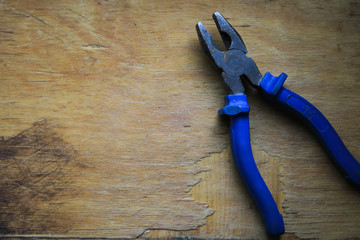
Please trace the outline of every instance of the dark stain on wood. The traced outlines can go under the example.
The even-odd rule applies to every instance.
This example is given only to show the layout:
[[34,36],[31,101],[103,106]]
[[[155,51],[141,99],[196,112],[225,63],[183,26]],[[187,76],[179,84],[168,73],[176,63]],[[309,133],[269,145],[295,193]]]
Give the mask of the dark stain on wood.
[[56,231],[64,232],[67,229],[71,228],[69,218],[66,213],[61,211],[61,207],[64,203],[61,199],[64,194],[76,194],[73,185],[73,180],[81,166],[78,161],[76,150],[69,144],[62,140],[54,130],[52,125],[46,120],[40,120],[31,127],[14,136],[7,139],[1,138],[0,145],[0,234],[27,234],[43,232]]

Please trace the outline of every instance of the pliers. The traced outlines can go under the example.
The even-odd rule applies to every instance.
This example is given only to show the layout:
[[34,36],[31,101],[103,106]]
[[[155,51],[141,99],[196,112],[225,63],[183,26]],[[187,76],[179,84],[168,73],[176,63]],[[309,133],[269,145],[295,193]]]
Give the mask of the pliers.
[[221,51],[214,42],[211,35],[206,29],[201,22],[197,23],[196,28],[200,43],[204,51],[210,58],[222,71],[222,76],[225,82],[229,87],[233,94],[225,96],[225,107],[219,110],[219,115],[226,115],[230,117],[230,136],[232,153],[236,167],[262,216],[268,235],[279,235],[283,234],[285,230],[282,216],[279,212],[275,202],[271,194],[258,170],[253,157],[250,143],[249,122],[249,112],[250,110],[242,81],[248,81],[250,85],[258,90],[259,94],[303,121],[319,141],[329,156],[337,167],[347,179],[358,187],[360,187],[360,164],[351,154],[327,119],[322,115],[320,111],[302,97],[283,87],[283,84],[287,77],[286,73],[282,73],[279,77],[271,75],[268,71],[263,77],[252,59],[246,56],[247,50],[241,37],[236,31],[219,12],[214,12],[213,17],[226,49],[225,51]]

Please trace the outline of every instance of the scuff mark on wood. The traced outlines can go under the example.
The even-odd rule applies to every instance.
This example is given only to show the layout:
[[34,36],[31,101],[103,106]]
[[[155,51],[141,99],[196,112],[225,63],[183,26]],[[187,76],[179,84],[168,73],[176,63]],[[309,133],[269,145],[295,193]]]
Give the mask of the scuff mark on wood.
[[99,44],[89,44],[87,45],[83,45],[82,48],[84,49],[88,49],[92,50],[97,49],[105,49],[109,48]]
[[73,180],[78,174],[78,170],[82,167],[77,158],[77,151],[70,145],[65,142],[53,131],[51,126],[47,120],[43,119],[35,123],[32,127],[21,132],[15,136],[5,139],[2,136],[0,143],[0,233],[5,234],[20,234],[37,233],[45,231],[59,230],[63,232],[71,228],[71,223],[67,220],[72,218],[61,210],[64,203],[56,196],[70,192],[76,193],[72,186]]

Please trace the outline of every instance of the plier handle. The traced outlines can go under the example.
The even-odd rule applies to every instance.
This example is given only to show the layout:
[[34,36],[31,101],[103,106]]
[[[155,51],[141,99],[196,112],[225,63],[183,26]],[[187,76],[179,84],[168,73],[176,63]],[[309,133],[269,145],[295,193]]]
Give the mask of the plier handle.
[[222,75],[226,84],[227,84],[234,94],[225,96],[225,107],[219,110],[219,114],[230,116],[230,136],[232,153],[237,169],[262,216],[268,234],[273,235],[279,235],[283,234],[285,230],[282,216],[279,212],[275,202],[271,194],[257,168],[253,156],[250,143],[249,120],[249,112],[250,110],[244,90],[242,80],[247,80],[264,97],[294,115],[305,123],[319,141],[336,166],[345,177],[347,179],[358,187],[360,187],[360,165],[346,147],[330,123],[317,108],[300,96],[282,86],[288,75],[284,73],[277,77],[267,72],[263,77],[252,59],[246,56],[247,50],[241,37],[236,31],[219,12],[214,12],[213,18],[226,48],[226,51],[221,51],[214,42],[211,35],[206,29],[200,21],[196,26],[196,28],[201,45],[204,51],[217,66],[223,70]]

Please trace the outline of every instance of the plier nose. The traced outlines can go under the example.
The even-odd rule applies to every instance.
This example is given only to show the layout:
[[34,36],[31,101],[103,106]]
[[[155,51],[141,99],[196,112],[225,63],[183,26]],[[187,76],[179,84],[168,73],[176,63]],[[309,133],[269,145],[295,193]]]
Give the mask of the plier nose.
[[225,46],[226,50],[222,52],[213,40],[212,36],[200,21],[196,26],[198,36],[202,47],[205,52],[216,65],[224,71],[222,75],[226,83],[234,94],[239,94],[244,93],[244,88],[241,81],[241,77],[247,78],[253,86],[259,86],[262,76],[253,60],[246,56],[247,50],[245,45],[240,35],[231,25],[219,12],[214,12],[213,18]]
[[[212,16],[214,20],[225,46],[226,50],[239,50],[246,54],[247,50],[245,45],[241,37],[235,29],[231,25],[219,12],[215,12]],[[205,48],[215,49],[220,51],[216,44],[212,41],[212,37],[210,33],[206,29],[200,21],[197,25],[197,30],[199,37],[202,42],[202,46]]]

